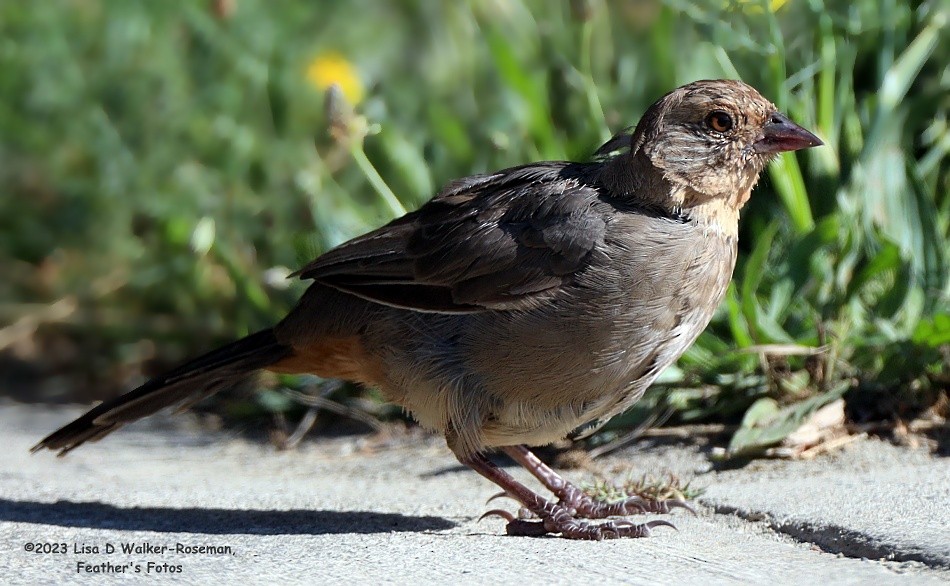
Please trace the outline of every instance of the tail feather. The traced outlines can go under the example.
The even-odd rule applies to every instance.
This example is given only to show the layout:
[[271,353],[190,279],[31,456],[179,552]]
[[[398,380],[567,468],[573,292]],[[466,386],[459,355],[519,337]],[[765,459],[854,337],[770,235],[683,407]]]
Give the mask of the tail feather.
[[256,333],[199,357],[161,376],[152,379],[141,386],[115,399],[102,403],[74,421],[47,436],[32,448],[33,453],[42,449],[59,450],[60,457],[88,441],[96,441],[126,424],[152,414],[168,406],[184,403],[190,405],[227,387],[235,384],[252,372],[270,365],[291,355],[291,348],[280,344],[270,328]]

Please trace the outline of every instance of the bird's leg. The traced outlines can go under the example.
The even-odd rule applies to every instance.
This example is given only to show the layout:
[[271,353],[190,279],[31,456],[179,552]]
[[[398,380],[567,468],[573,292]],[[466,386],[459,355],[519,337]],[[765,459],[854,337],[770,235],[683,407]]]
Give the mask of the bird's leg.
[[677,499],[657,500],[634,496],[615,502],[606,502],[592,497],[575,485],[566,480],[545,464],[524,445],[503,447],[502,450],[531,473],[535,477],[559,499],[558,503],[570,510],[578,517],[589,519],[600,519],[612,516],[622,516],[646,513],[666,514],[675,508],[681,508],[696,513],[686,502]]
[[536,520],[519,519],[504,511],[489,511],[486,515],[498,515],[509,521],[506,528],[508,535],[531,536],[541,536],[555,534],[571,539],[597,540],[627,537],[636,538],[649,536],[652,529],[658,526],[674,526],[665,520],[656,520],[641,524],[634,524],[627,521],[612,521],[596,524],[577,518],[569,508],[561,504],[544,499],[519,482],[505,471],[493,464],[482,454],[459,456],[459,461],[498,485],[512,498],[539,518]]

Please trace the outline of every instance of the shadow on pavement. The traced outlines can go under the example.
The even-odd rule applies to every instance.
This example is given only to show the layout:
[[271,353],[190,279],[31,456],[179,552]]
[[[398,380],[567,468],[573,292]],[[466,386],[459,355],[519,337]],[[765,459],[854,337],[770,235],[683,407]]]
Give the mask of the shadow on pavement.
[[439,517],[414,517],[397,514],[359,511],[283,510],[261,510],[147,507],[123,508],[97,502],[60,501],[53,503],[0,499],[0,521],[113,530],[165,532],[172,533],[279,535],[296,534],[310,535],[333,534],[359,534],[434,531],[456,527],[455,523]]

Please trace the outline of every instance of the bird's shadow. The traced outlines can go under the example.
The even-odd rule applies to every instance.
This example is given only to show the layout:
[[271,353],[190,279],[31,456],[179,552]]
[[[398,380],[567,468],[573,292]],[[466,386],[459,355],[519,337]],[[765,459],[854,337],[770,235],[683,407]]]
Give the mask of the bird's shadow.
[[164,533],[279,535],[368,534],[379,533],[437,531],[456,527],[455,523],[439,517],[414,517],[397,514],[360,511],[288,510],[254,510],[215,508],[132,507],[126,508],[98,502],[58,501],[54,503],[0,499],[0,521],[39,524],[64,527],[132,531],[148,531]]

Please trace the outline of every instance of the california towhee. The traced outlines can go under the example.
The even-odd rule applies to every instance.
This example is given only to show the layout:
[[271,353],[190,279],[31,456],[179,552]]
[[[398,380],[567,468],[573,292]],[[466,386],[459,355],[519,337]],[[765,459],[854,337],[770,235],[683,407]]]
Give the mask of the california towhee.
[[[588,497],[537,459],[526,447],[549,443],[579,431],[588,432],[637,401],[654,379],[692,344],[708,323],[727,289],[736,260],[738,215],[765,165],[779,153],[823,144],[818,138],[790,121],[754,89],[740,81],[698,81],[672,91],[651,106],[632,134],[619,134],[598,150],[594,163],[542,162],[456,180],[420,209],[321,255],[296,274],[314,282],[290,314],[276,325],[204,355],[116,399],[104,403],[42,440],[34,449],[59,450],[60,455],[169,405],[195,402],[261,369],[282,373],[311,373],[378,386],[389,400],[407,409],[425,427],[440,431],[459,460],[492,481],[534,515],[520,520],[502,511],[510,534],[592,539],[645,536],[663,520],[637,525],[622,521],[590,522],[585,520],[646,512],[665,513],[682,502],[631,500],[609,504]],[[547,500],[486,459],[487,450],[502,449],[537,477],[559,500]]]

